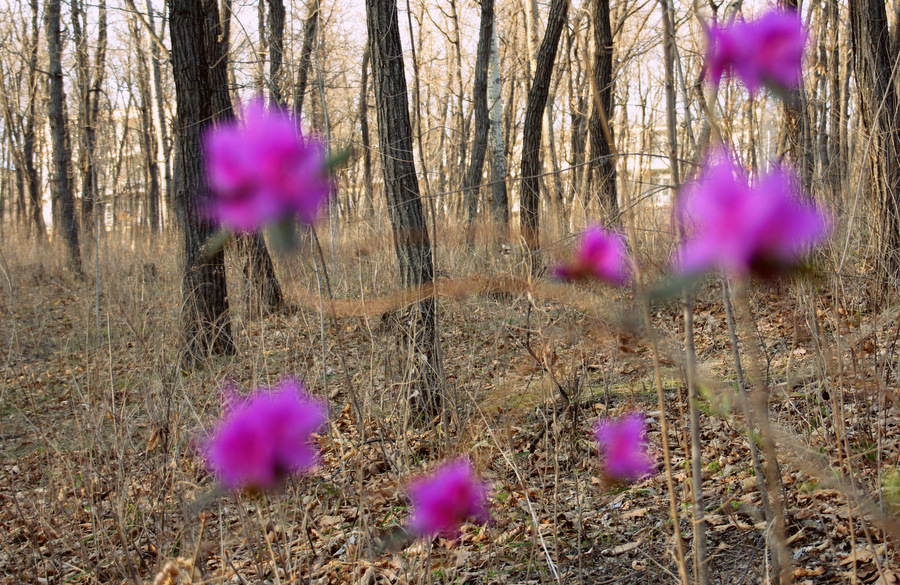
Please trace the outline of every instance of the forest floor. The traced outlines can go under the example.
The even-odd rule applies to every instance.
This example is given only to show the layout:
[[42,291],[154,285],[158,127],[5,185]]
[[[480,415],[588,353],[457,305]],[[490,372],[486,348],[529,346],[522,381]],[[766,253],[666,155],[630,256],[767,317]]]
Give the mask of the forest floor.
[[[448,421],[412,423],[403,398],[394,326],[389,251],[345,243],[340,257],[352,259],[331,267],[338,303],[336,326],[318,308],[313,264],[302,257],[278,265],[294,310],[250,319],[237,262],[229,269],[236,357],[213,357],[189,369],[179,364],[179,279],[173,246],[103,248],[101,267],[82,281],[71,278],[56,256],[22,247],[3,249],[0,312],[0,578],[3,583],[649,583],[678,583],[667,477],[662,464],[660,417],[666,416],[678,516],[690,567],[692,546],[688,416],[680,346],[683,333],[682,306],[673,300],[654,302],[652,309],[665,406],[660,412],[653,376],[654,356],[631,291],[482,276],[515,273],[515,257],[459,262],[443,278],[440,321]],[[798,583],[900,583],[897,519],[889,510],[900,502],[897,377],[898,309],[866,291],[865,278],[827,278],[753,286],[750,301],[779,451],[793,576]],[[734,409],[735,366],[719,280],[711,278],[696,291],[695,327],[701,391],[704,496],[712,583],[763,583],[769,564],[761,498],[742,417]],[[322,460],[312,474],[293,479],[278,493],[255,496],[217,491],[196,450],[221,413],[218,389],[227,378],[248,389],[290,373],[300,376],[332,408],[329,424],[317,438]],[[458,453],[468,455],[492,488],[489,525],[465,525],[458,540],[413,541],[401,530],[410,512],[404,489],[408,481]],[[660,472],[630,486],[612,486],[603,482],[591,429],[596,419],[638,409],[645,413]]]

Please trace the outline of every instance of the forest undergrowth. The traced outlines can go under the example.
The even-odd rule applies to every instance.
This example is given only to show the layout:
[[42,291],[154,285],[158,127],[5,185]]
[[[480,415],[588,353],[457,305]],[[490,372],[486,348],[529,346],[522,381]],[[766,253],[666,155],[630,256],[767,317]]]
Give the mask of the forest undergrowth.
[[[0,341],[3,363],[0,396],[0,580],[5,583],[655,583],[678,582],[665,470],[625,487],[603,481],[591,429],[597,418],[644,411],[653,454],[661,454],[660,416],[667,419],[681,531],[691,551],[690,449],[679,299],[663,298],[651,301],[652,329],[658,341],[666,411],[660,413],[653,378],[653,354],[632,289],[555,283],[541,275],[527,275],[521,258],[482,241],[468,249],[449,228],[436,239],[446,422],[415,420],[406,408],[391,310],[409,300],[394,289],[390,241],[380,231],[360,225],[356,235],[323,242],[336,302],[321,301],[312,254],[300,250],[278,261],[290,309],[254,317],[236,250],[229,250],[229,283],[236,357],[212,357],[189,368],[179,362],[180,275],[174,240],[107,236],[83,281],[70,277],[60,251],[7,233],[2,252]],[[796,583],[899,583],[896,508],[900,503],[897,373],[898,311],[895,297],[878,293],[864,265],[837,275],[824,269],[775,283],[752,283],[748,297],[784,483],[787,535]],[[703,485],[713,583],[762,583],[767,571],[766,524],[748,447],[748,431],[737,407],[737,375],[720,277],[709,277],[695,290],[695,332],[702,414]],[[330,408],[328,425],[315,437],[322,457],[314,473],[290,479],[279,492],[252,495],[218,490],[197,451],[222,411],[220,388],[230,379],[245,391],[290,373],[300,376]],[[466,454],[491,487],[489,524],[464,526],[458,539],[415,540],[403,530],[410,510],[404,486],[439,460]],[[666,247],[662,235],[646,249]]]

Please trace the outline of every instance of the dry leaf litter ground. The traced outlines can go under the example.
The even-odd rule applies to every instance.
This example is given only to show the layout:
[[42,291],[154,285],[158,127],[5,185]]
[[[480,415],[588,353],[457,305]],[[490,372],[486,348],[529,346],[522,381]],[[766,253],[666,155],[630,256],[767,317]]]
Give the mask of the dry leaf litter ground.
[[[117,241],[102,243],[98,313],[95,275],[80,283],[69,277],[55,254],[34,252],[25,244],[4,251],[0,335],[4,358],[0,396],[0,579],[5,583],[420,583],[638,583],[677,582],[665,476],[661,473],[630,486],[608,486],[601,479],[590,427],[597,418],[643,409],[651,421],[650,442],[661,453],[660,416],[668,417],[682,531],[690,551],[689,449],[683,377],[678,350],[682,327],[678,302],[654,303],[654,329],[661,343],[666,412],[659,412],[653,385],[651,352],[629,295],[598,287],[567,287],[509,277],[520,269],[514,256],[464,258],[445,251],[440,319],[450,432],[411,421],[404,410],[391,308],[404,300],[393,292],[390,246],[370,238],[341,243],[329,267],[337,295],[337,332],[315,301],[317,281],[310,256],[302,252],[280,262],[279,271],[297,309],[250,319],[239,260],[233,256],[229,280],[238,356],[211,358],[191,369],[178,366],[179,282],[174,244],[165,241],[149,249]],[[801,583],[899,583],[890,479],[898,461],[896,375],[897,309],[880,308],[862,283],[824,279],[754,288],[752,304],[777,423],[795,579]],[[697,350],[703,389],[704,481],[713,583],[760,583],[766,571],[765,523],[741,418],[731,411],[735,374],[719,283],[711,280],[700,289],[696,306]],[[195,449],[221,412],[217,388],[227,377],[250,389],[287,373],[296,373],[331,404],[331,423],[317,438],[323,456],[315,474],[294,479],[279,493],[255,497],[217,492]],[[469,455],[493,488],[489,526],[465,526],[459,540],[412,541],[401,529],[409,512],[403,486],[410,479],[456,453]]]

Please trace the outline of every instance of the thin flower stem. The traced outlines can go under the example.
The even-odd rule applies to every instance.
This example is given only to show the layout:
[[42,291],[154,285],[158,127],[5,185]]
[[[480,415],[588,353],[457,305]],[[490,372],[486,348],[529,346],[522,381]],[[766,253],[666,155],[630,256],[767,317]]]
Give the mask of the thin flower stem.
[[738,319],[741,328],[745,346],[749,352],[752,388],[750,404],[759,428],[759,438],[766,456],[765,475],[773,520],[769,525],[777,552],[772,561],[780,568],[779,584],[787,585],[793,582],[792,559],[787,545],[782,485],[773,432],[770,424],[768,408],[769,392],[762,375],[760,356],[752,327],[752,318],[746,280],[741,280],[738,285],[737,293],[739,314]]
[[[350,398],[357,415],[357,421],[360,432],[360,444],[365,443],[365,428],[362,407],[351,379],[346,361],[346,355],[334,306],[334,297],[323,252],[315,227],[311,225],[310,229],[314,245],[319,259],[314,258],[318,278],[320,266],[330,308],[330,313],[338,349],[339,357]],[[321,316],[324,337],[324,309]]]
[[[678,512],[678,504],[672,470],[668,423],[666,417],[666,404],[660,370],[660,354],[658,341],[652,327],[652,318],[650,308],[650,300],[643,278],[643,272],[639,263],[635,257],[633,268],[635,290],[640,302],[647,336],[651,345],[654,381],[657,393],[658,408],[660,415],[661,440],[667,488],[669,495],[669,511],[672,522],[677,566],[682,585],[690,585],[685,553]],[[605,110],[600,99],[600,93],[595,80],[591,61],[588,57],[585,61],[587,74],[592,86],[592,94],[611,153],[618,165],[620,161],[619,152],[611,135]],[[637,250],[637,233],[635,213],[632,203],[630,190],[623,181],[623,197],[626,209],[625,215],[630,250]]]
[[272,563],[272,572],[276,585],[280,585],[281,581],[278,572],[278,563],[273,548],[266,531],[266,526],[260,510],[261,506],[257,505],[256,508],[257,515],[259,519],[261,528],[263,533],[263,538],[266,544]]
[[[691,489],[693,510],[694,562],[694,576],[699,585],[709,585],[707,544],[706,539],[705,507],[703,496],[701,431],[700,425],[699,396],[696,381],[696,355],[694,342],[693,315],[689,291],[686,286],[683,291],[684,350],[689,412],[691,445]],[[664,56],[667,132],[671,180],[673,189],[679,188],[681,180],[677,154],[678,144],[676,130],[677,121],[674,71],[675,49],[673,20],[668,0],[658,0],[663,22],[663,46]]]
[[[728,330],[730,339],[738,386],[736,394],[739,406],[745,417],[747,428],[747,436],[754,472],[758,480],[760,491],[762,508],[767,525],[772,525],[773,520],[771,508],[769,504],[768,487],[765,480],[765,475],[759,455],[756,437],[757,431],[752,409],[750,406],[740,353],[739,341],[735,327],[734,314],[731,302],[727,277],[723,275],[722,280],[722,292]],[[774,539],[768,538],[768,544],[775,574],[780,574],[780,567],[778,563],[778,550]]]

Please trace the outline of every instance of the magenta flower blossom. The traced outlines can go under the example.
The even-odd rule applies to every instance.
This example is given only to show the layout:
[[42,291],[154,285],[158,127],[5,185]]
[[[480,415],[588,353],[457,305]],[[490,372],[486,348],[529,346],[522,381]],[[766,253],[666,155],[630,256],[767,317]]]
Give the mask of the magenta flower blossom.
[[460,526],[463,522],[470,519],[479,523],[486,523],[489,519],[486,500],[487,496],[487,485],[477,477],[470,462],[464,458],[444,464],[429,477],[415,481],[407,488],[413,507],[413,512],[410,525],[412,532],[424,536],[439,534],[450,536],[457,534]]
[[287,376],[274,388],[261,388],[244,402],[227,395],[228,410],[206,446],[205,453],[208,465],[228,488],[248,488],[262,490],[271,488],[290,474],[308,469],[314,465],[317,456],[309,437],[326,421],[325,407],[308,395],[302,381]]
[[726,27],[710,26],[706,60],[707,74],[712,84],[718,85],[723,75],[735,75],[743,81],[752,96],[763,86],[782,90],[800,86],[802,79],[801,65],[807,35],[796,12],[774,9],[755,21],[740,21]]
[[740,276],[752,271],[764,277],[794,266],[805,251],[825,238],[829,224],[826,216],[811,204],[797,198],[796,178],[787,169],[777,167],[750,186],[748,176],[727,156],[722,155],[708,163],[694,182],[685,188],[677,208],[677,216],[689,234],[678,253],[678,269],[684,273],[695,273],[715,268]]
[[275,106],[267,110],[262,99],[255,99],[244,108],[240,121],[229,122],[211,129],[205,136],[204,148],[208,184],[212,194],[208,211],[213,220],[235,231],[251,231],[295,214],[304,222],[310,223],[315,220],[322,205],[329,197],[331,186],[327,176],[324,146],[319,140],[303,138],[296,120]]
[[626,416],[618,420],[606,419],[598,421],[595,427],[595,437],[597,441],[604,473],[609,480],[631,482],[652,473],[656,469],[648,450],[644,415],[638,412]]
[[558,264],[551,269],[554,275],[566,281],[597,278],[618,286],[623,286],[628,283],[630,271],[627,253],[622,235],[616,232],[608,231],[597,225],[590,225],[580,236],[571,262],[567,264]]

